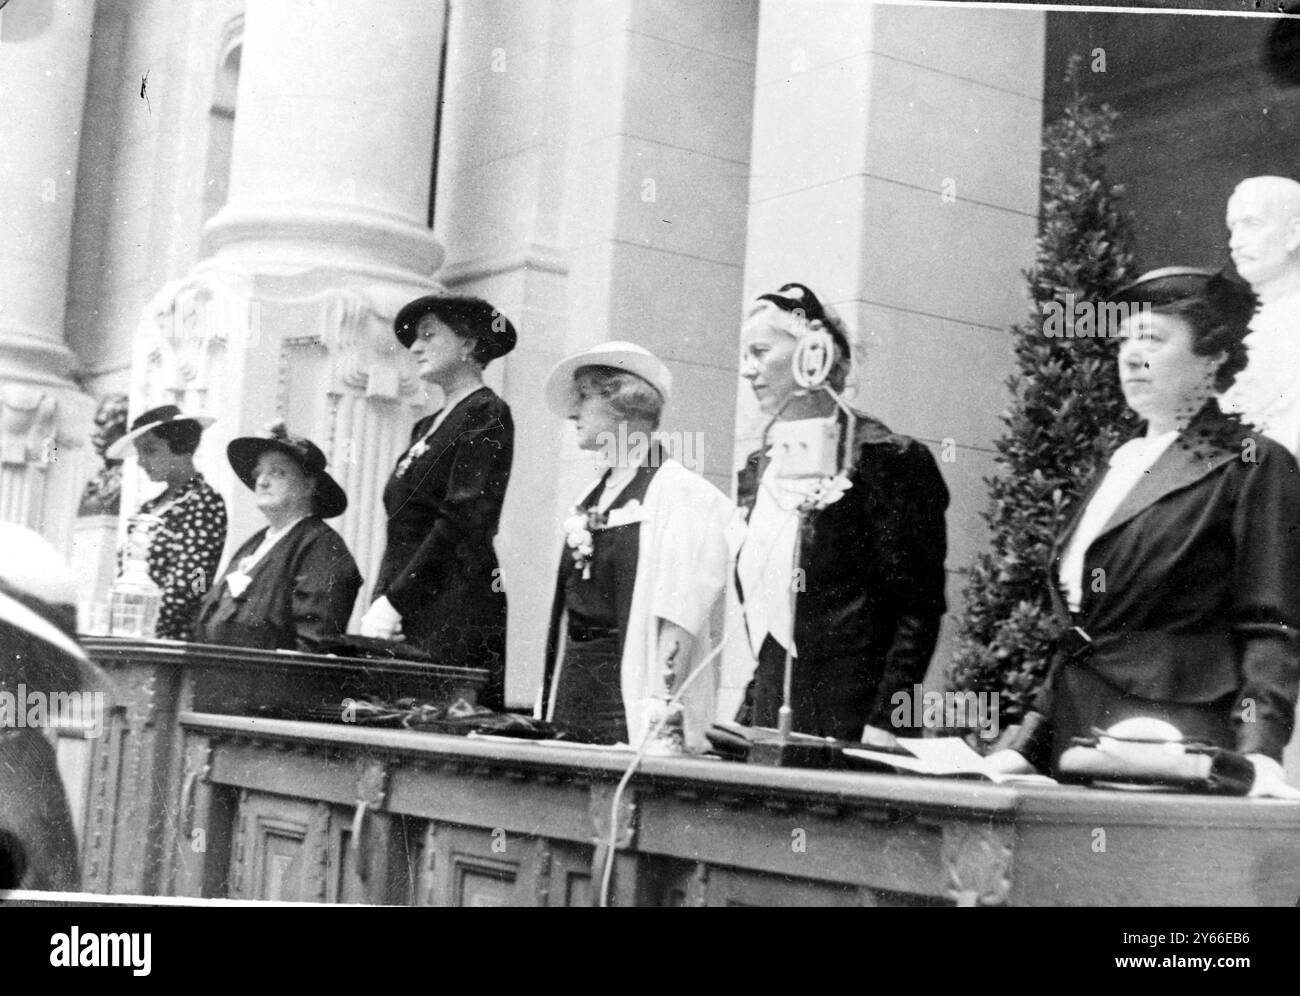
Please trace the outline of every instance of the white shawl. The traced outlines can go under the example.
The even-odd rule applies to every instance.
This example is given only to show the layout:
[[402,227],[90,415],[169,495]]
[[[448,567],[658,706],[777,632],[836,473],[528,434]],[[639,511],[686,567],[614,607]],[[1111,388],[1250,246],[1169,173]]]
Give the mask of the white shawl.
[[[640,530],[638,564],[624,647],[621,678],[630,744],[639,747],[648,731],[647,706],[664,691],[662,671],[655,663],[658,649],[657,617],[669,620],[693,634],[695,645],[685,675],[712,650],[710,624],[714,609],[727,585],[729,559],[726,532],[736,506],[718,488],[670,457],[664,461],[648,486]],[[692,750],[708,749],[705,733],[713,721],[719,669],[716,657],[706,673],[695,678],[683,698],[687,747]]]
[[[683,674],[689,674],[712,649],[710,626],[715,607],[727,586],[730,561],[726,530],[735,517],[736,507],[721,491],[674,459],[666,458],[652,479],[641,507],[631,514],[639,521],[638,560],[621,665],[621,686],[630,744],[639,748],[648,731],[650,706],[665,693],[662,669],[655,664],[658,648],[658,618],[668,619],[693,635],[694,647]],[[719,671],[716,657],[706,673],[695,678],[682,699],[687,747],[695,752],[709,749],[705,733],[713,721]],[[563,665],[567,612],[560,619],[560,645],[548,697],[548,720],[554,708],[554,694]]]

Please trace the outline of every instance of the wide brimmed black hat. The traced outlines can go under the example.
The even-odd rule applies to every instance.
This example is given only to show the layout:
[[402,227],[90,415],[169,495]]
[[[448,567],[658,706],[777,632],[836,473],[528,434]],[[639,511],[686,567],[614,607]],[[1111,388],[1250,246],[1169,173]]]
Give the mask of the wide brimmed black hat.
[[471,296],[429,295],[411,301],[400,310],[394,321],[394,330],[401,344],[409,349],[414,341],[419,320],[430,313],[462,336],[480,343],[479,353],[488,361],[508,354],[516,346],[517,336],[515,328],[507,318],[487,301]]
[[230,464],[242,482],[252,491],[255,487],[255,467],[260,455],[272,450],[282,452],[294,459],[306,473],[315,477],[317,484],[314,498],[316,515],[322,518],[332,518],[342,514],[348,508],[348,499],[342,488],[325,469],[327,463],[324,453],[313,443],[304,437],[289,434],[283,423],[277,423],[268,428],[266,436],[236,438],[228,444],[227,454]]
[[119,460],[126,455],[128,448],[135,439],[162,426],[188,422],[196,425],[201,429],[205,429],[215,422],[215,417],[204,412],[185,413],[175,404],[167,404],[145,411],[132,422],[128,431],[105,450],[105,455],[108,459]]
[[1257,307],[1256,296],[1249,286],[1238,280],[1229,277],[1221,270],[1185,267],[1166,267],[1150,271],[1113,293],[1107,300],[1111,302],[1144,305],[1154,308],[1192,299],[1201,300],[1215,310],[1225,322],[1240,326],[1243,330],[1249,323]]

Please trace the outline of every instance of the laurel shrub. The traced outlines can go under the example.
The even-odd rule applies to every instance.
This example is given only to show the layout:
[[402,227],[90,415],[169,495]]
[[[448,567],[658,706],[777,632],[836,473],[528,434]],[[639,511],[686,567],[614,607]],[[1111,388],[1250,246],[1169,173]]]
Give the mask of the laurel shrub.
[[1137,276],[1130,216],[1120,207],[1124,189],[1107,178],[1106,155],[1118,114],[1079,91],[1081,58],[1071,58],[1065,77],[1071,94],[1060,117],[1044,128],[1039,229],[1035,265],[1025,273],[1033,308],[1028,319],[1012,328],[1016,372],[1007,379],[1012,404],[1000,417],[1006,429],[996,443],[997,472],[985,481],[991,498],[983,517],[990,527],[990,545],[965,573],[964,608],[949,676],[954,689],[999,694],[1003,727],[1020,719],[1045,674],[1060,626],[1049,605],[1049,557],[1054,538],[1067,523],[1085,485],[1133,424],[1118,384],[1116,339],[1064,338],[1043,335],[1045,305],[1067,301],[1097,302]]

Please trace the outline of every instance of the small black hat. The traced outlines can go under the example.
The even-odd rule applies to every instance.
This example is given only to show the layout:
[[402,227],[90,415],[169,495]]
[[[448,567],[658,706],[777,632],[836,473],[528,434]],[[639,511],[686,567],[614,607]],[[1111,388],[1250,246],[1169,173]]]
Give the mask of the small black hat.
[[289,434],[283,422],[278,422],[269,427],[265,436],[236,438],[228,444],[227,453],[229,462],[239,478],[251,490],[255,488],[254,472],[258,458],[267,451],[274,450],[285,453],[299,463],[305,472],[316,477],[315,512],[320,518],[332,518],[342,514],[348,506],[347,496],[341,487],[325,469],[327,461],[320,448],[306,438]]
[[1222,271],[1201,268],[1179,267],[1166,267],[1150,271],[1113,293],[1107,300],[1116,303],[1145,304],[1154,308],[1189,299],[1200,299],[1210,306],[1227,322],[1245,328],[1250,321],[1257,307],[1257,298],[1249,286],[1228,276]]
[[838,318],[829,314],[816,294],[805,285],[793,282],[785,284],[776,292],[759,295],[757,300],[769,301],[784,311],[801,315],[809,322],[819,321],[840,348],[844,356],[851,356],[851,351],[844,326]]
[[508,354],[515,346],[517,339],[516,330],[508,319],[488,302],[479,298],[464,296],[427,295],[411,301],[400,310],[394,322],[395,333],[403,346],[409,349],[414,341],[419,320],[426,314],[434,315],[457,333],[482,344],[479,351],[488,361]]

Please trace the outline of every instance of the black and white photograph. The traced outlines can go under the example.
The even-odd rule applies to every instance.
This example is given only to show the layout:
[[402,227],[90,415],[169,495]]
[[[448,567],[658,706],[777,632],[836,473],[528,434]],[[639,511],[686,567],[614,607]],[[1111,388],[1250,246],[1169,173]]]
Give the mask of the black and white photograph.
[[[1217,911],[1192,932],[1140,908],[1300,906],[1300,16],[1275,3],[1077,5],[836,0],[10,0],[0,3],[0,906],[72,910],[337,906],[992,906],[1136,908],[1090,944],[1099,967],[1262,968],[1248,922]],[[66,925],[33,953],[43,964],[149,972],[149,950]]]

